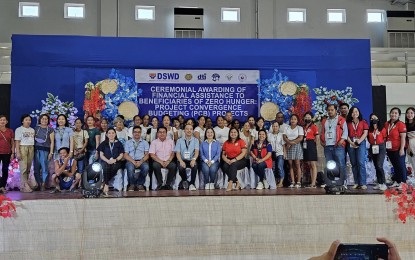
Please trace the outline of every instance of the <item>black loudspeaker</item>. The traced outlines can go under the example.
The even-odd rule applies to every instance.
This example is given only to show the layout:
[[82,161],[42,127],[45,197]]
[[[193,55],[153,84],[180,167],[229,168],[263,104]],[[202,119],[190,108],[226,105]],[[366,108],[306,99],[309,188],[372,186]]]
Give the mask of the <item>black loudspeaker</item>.
[[378,116],[381,121],[382,122],[386,122],[387,118],[386,91],[386,86],[384,85],[379,85],[377,86],[372,86],[372,99],[373,109],[372,111]]

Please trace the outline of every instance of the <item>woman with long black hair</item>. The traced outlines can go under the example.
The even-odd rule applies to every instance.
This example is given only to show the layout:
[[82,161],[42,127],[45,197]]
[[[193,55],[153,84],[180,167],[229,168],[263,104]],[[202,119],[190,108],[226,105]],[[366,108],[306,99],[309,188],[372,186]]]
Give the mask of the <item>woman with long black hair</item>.
[[385,178],[385,173],[383,167],[386,155],[385,141],[386,137],[386,131],[376,114],[372,113],[370,116],[370,121],[368,137],[368,141],[370,145],[369,153],[371,157],[376,170],[377,181],[377,185],[372,189],[378,190],[378,189],[383,191],[387,189]]
[[392,178],[394,181],[392,187],[402,188],[402,183],[406,183],[407,172],[405,162],[405,155],[406,133],[407,131],[405,123],[399,120],[401,114],[401,110],[397,107],[393,107],[390,111],[390,120],[386,122],[384,127],[387,132],[385,147],[386,145],[387,154],[393,166],[394,170],[394,174]]

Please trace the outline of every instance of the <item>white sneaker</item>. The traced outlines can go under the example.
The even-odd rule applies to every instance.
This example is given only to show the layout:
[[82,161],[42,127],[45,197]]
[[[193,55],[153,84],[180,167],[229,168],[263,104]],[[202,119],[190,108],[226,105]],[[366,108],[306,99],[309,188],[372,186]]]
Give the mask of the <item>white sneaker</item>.
[[260,190],[264,189],[264,184],[262,182],[258,182],[256,189],[259,190]]
[[373,190],[379,190],[381,185],[377,184],[373,187]]
[[210,184],[208,183],[206,184],[205,185],[205,190],[209,190],[210,188]]
[[295,183],[295,188],[301,188],[301,183],[297,183],[296,185]]
[[214,183],[210,183],[210,190],[215,190],[215,184]]
[[385,191],[387,188],[386,184],[381,184],[380,186],[379,184],[379,188],[381,191]]
[[294,183],[291,183],[289,187],[290,188],[294,188],[295,187]]
[[266,179],[263,180],[264,187],[265,189],[269,189],[270,186]]
[[195,186],[192,184],[189,186],[189,190],[192,191],[196,191],[197,190]]
[[389,187],[398,187],[401,185],[396,182],[396,181]]
[[362,185],[361,187],[360,185],[360,189],[365,190],[367,190],[367,186],[366,185]]
[[356,189],[360,186],[358,184],[354,184],[356,185],[352,185],[354,186],[351,188]]

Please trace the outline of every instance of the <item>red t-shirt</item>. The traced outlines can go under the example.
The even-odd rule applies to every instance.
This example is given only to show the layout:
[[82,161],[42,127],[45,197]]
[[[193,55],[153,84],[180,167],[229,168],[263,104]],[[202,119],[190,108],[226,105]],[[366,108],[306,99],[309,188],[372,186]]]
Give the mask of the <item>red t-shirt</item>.
[[0,130],[0,154],[10,154],[12,153],[11,148],[11,140],[15,139],[14,138],[14,133],[12,129],[6,128],[6,130],[4,132]]
[[365,120],[361,120],[356,126],[353,122],[347,122],[348,132],[349,139],[350,138],[360,138],[363,134],[364,130],[368,130],[370,128]]
[[402,122],[398,120],[393,124],[392,125],[388,122],[386,122],[384,127],[386,130],[387,137],[386,139],[387,141],[391,141],[392,147],[392,148],[387,150],[394,151],[398,151],[400,148],[401,140],[400,133],[405,133],[407,132],[405,123]]
[[244,140],[242,139],[240,139],[234,143],[227,141],[223,144],[223,146],[222,150],[225,151],[227,157],[232,159],[236,157],[240,154],[241,154],[243,148],[247,148],[247,146]]
[[[384,128],[379,132],[378,130],[369,132],[368,135],[368,140],[371,145],[378,144],[376,145],[382,144],[384,143],[387,135],[386,129]],[[375,141],[375,135],[376,137],[376,144]]]
[[316,136],[320,134],[318,132],[318,128],[315,124],[311,124],[311,126],[307,127],[308,126],[304,126],[304,132],[306,140],[315,140]]

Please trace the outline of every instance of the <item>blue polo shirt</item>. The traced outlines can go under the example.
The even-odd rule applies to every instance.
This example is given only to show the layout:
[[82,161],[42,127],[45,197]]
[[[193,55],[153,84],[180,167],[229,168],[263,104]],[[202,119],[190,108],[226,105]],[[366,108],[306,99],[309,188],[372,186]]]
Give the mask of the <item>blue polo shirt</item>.
[[145,152],[148,152],[149,150],[149,145],[147,141],[141,139],[138,141],[133,140],[135,139],[130,139],[125,143],[124,148],[125,152],[129,154],[134,160],[141,160],[144,156]]
[[[175,152],[180,152],[180,154],[182,158],[182,160],[186,160],[188,161],[195,157],[195,150],[199,150],[199,140],[192,136],[188,141],[185,137],[179,138],[175,147]],[[186,159],[186,154],[189,154],[189,157],[188,155]]]

